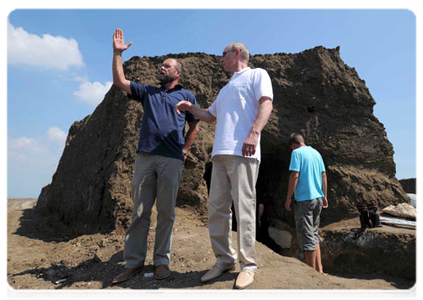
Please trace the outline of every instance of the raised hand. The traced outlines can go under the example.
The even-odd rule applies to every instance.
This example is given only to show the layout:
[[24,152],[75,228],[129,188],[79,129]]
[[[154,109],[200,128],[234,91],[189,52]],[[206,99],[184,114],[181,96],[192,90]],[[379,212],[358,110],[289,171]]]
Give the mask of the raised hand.
[[132,42],[125,44],[124,40],[124,36],[122,30],[118,28],[118,29],[115,30],[113,37],[113,48],[114,52],[120,52],[120,53],[128,49],[132,44]]

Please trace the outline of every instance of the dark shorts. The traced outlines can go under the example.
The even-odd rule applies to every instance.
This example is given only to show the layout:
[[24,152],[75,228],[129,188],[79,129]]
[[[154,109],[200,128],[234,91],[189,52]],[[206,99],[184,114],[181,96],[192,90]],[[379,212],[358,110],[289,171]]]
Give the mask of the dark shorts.
[[321,198],[315,198],[317,199],[302,201],[294,201],[294,205],[295,217],[297,236],[300,248],[304,251],[311,251],[316,250],[316,246],[319,242],[318,230],[320,221],[320,214],[322,209],[323,199]]

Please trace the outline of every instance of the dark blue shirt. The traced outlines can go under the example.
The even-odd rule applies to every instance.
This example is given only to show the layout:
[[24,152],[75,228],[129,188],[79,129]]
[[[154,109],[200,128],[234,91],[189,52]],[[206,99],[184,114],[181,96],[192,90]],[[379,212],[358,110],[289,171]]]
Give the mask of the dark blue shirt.
[[174,158],[183,159],[182,149],[185,144],[185,122],[198,121],[191,113],[182,111],[179,116],[175,111],[175,107],[177,103],[183,100],[188,101],[196,105],[197,101],[193,93],[185,89],[180,84],[169,90],[148,85],[136,83],[131,81],[130,84],[131,92],[130,99],[138,100],[142,103],[144,111],[137,152],[145,152]]

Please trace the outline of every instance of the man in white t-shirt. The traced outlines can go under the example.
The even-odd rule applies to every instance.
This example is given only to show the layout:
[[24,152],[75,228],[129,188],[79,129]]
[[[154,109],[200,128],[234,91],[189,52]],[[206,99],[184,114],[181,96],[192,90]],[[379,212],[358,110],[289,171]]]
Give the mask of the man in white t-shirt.
[[[225,48],[220,62],[225,71],[233,74],[230,80],[220,91],[216,99],[208,109],[202,109],[186,101],[179,102],[176,107],[177,112],[182,111],[189,111],[200,120],[211,123],[216,122],[215,137],[212,154],[213,167],[209,200],[209,229],[212,247],[217,259],[216,264],[201,279],[203,283],[218,278],[224,271],[234,270],[238,254],[241,269],[235,284],[236,288],[245,288],[253,282],[257,267],[255,250],[256,210],[256,192],[255,187],[258,175],[260,160],[260,134],[268,120],[273,107],[272,101],[273,95],[271,80],[267,72],[261,68],[252,69],[248,67],[249,51],[243,43],[232,43]],[[238,243],[238,253],[232,247],[231,221],[232,217],[231,208],[233,200],[237,221]]]

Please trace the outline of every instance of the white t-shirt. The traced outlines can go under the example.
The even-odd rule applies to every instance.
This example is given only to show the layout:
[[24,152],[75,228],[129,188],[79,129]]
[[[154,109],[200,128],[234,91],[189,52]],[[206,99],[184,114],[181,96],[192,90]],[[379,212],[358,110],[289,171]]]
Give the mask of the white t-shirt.
[[[240,71],[233,74],[229,82],[220,91],[217,97],[208,110],[216,119],[215,139],[212,153],[212,157],[221,154],[242,156],[242,146],[250,131],[257,116],[259,104],[259,99],[264,96],[270,97],[273,101],[273,94],[271,81],[269,75],[265,70],[260,68],[252,69],[248,67]],[[260,160],[261,155],[260,142],[260,138],[254,155],[250,157]]]

